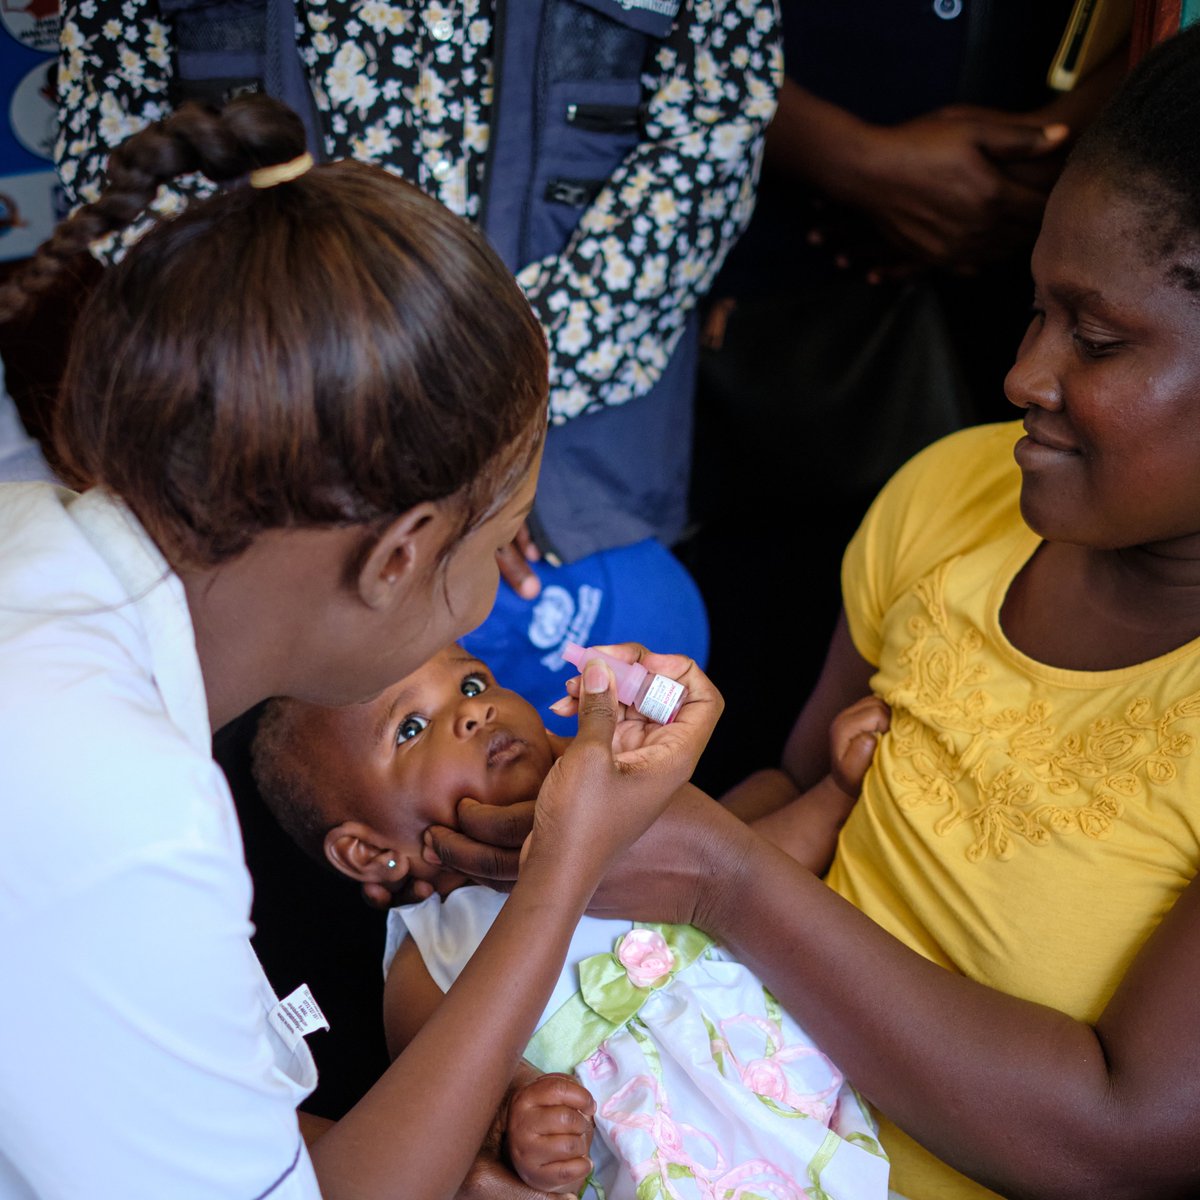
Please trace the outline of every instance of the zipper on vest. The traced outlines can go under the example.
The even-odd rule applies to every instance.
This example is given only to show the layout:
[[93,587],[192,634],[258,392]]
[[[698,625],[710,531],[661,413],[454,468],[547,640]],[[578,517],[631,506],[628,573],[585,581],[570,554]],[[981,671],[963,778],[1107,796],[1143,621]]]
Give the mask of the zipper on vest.
[[634,106],[609,104],[570,103],[566,110],[567,123],[583,130],[605,133],[636,131],[640,130],[643,113],[641,105]]
[[607,179],[577,179],[557,178],[548,182],[544,195],[544,199],[553,203],[582,208],[590,204],[606,184]]

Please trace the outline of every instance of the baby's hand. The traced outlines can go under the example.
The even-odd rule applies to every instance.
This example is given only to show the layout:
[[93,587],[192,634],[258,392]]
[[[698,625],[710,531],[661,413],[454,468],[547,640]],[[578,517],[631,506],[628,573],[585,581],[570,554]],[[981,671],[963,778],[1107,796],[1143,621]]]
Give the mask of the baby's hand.
[[860,794],[863,779],[873,757],[878,735],[887,730],[890,723],[890,711],[885,703],[871,694],[840,712],[833,720],[830,732],[831,773],[840,788],[849,795],[856,797]]
[[592,1164],[588,1154],[592,1135],[595,1101],[589,1092],[570,1076],[551,1072],[511,1092],[508,1106],[505,1145],[510,1162],[525,1183],[537,1190],[553,1193],[578,1193],[591,1172]]

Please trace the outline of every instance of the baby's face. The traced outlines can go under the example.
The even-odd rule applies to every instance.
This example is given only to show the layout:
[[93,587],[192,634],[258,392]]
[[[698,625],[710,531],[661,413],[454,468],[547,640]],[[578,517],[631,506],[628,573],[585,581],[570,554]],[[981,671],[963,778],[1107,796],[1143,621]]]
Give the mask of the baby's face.
[[407,857],[413,878],[437,881],[443,891],[440,868],[421,861],[422,833],[431,823],[455,827],[458,802],[466,796],[485,804],[504,805],[534,799],[555,758],[549,736],[533,707],[514,692],[497,685],[484,663],[452,645],[417,671],[367,703],[325,711],[310,733],[320,741],[313,749],[327,780],[343,795],[354,795],[354,818],[369,824],[398,861]]

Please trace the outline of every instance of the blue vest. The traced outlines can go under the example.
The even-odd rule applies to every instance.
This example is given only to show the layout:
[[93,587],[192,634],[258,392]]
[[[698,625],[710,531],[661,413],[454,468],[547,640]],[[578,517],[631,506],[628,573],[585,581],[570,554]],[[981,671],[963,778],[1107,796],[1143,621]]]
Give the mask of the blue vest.
[[[645,102],[640,76],[648,57],[670,30],[681,0],[497,0],[494,54],[496,87],[490,124],[489,159],[481,225],[512,270],[562,250],[591,199],[639,141]],[[698,323],[694,311],[660,381],[648,395],[550,427],[531,524],[537,544],[567,563],[598,550],[656,537],[669,545],[679,539],[686,524]]]
[[[481,226],[512,271],[562,250],[588,204],[640,139],[645,102],[640,76],[646,61],[671,28],[682,0],[496,0],[493,50],[495,86]],[[698,324],[694,311],[659,383],[648,395],[550,428],[530,527],[541,549],[567,563],[599,550],[656,537],[670,545],[681,536],[686,522],[691,453],[692,407]],[[193,97],[218,104],[241,90],[264,90],[292,105],[306,120],[311,150],[320,157],[321,143],[310,91],[295,47],[292,0],[161,0],[163,12],[174,20],[177,62],[174,102]]]

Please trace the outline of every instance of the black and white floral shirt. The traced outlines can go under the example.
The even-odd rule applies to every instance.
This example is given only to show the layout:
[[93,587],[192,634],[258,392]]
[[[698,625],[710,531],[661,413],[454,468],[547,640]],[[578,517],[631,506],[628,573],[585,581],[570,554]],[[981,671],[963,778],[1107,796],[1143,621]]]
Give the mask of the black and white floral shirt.
[[[649,101],[644,137],[587,208],[563,253],[525,265],[517,275],[547,331],[552,350],[550,414],[555,423],[642,395],[654,385],[683,329],[686,314],[703,295],[751,213],[765,127],[773,113],[782,70],[777,0],[688,0],[642,81]],[[324,122],[326,150],[331,157],[351,156],[395,170],[467,218],[478,216],[492,92],[492,0],[297,0],[299,45]],[[97,197],[108,151],[145,124],[166,115],[171,74],[170,29],[155,0],[64,0],[59,86],[61,126],[57,155],[60,177],[76,203]],[[192,178],[161,192],[155,209],[169,213],[184,203],[181,193],[205,191],[206,181]]]

